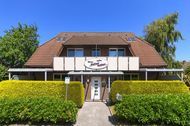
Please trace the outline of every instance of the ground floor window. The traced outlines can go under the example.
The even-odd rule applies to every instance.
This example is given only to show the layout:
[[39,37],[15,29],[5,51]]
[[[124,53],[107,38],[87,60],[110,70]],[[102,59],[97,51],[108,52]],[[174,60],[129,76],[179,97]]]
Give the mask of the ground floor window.
[[112,84],[114,81],[119,80],[123,80],[123,75],[112,75],[114,76],[110,76],[110,83]]
[[62,73],[54,73],[53,76],[53,80],[56,81],[64,81],[66,76],[68,76],[66,74]]
[[139,80],[139,74],[137,73],[128,73],[124,74],[124,80]]

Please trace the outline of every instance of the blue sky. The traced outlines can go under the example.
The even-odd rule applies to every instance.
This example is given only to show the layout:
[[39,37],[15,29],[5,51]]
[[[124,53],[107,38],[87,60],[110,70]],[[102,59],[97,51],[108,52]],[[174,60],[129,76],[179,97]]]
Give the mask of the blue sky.
[[180,30],[185,40],[177,42],[176,60],[190,60],[190,0],[0,0],[0,35],[3,35],[3,32],[13,26],[17,25],[18,22],[29,24],[35,24],[39,27],[40,40],[40,44],[41,44],[50,39],[60,32],[67,31],[73,31],[77,32],[81,31],[88,32],[108,31],[113,32],[133,32],[137,35],[142,37],[144,27],[152,21],[171,13],[175,12],[179,12],[179,23],[177,26],[178,30]]

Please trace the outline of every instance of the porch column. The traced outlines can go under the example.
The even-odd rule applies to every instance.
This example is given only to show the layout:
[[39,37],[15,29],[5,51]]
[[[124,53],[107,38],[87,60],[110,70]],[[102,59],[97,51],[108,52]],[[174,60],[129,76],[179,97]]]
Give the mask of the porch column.
[[148,78],[148,73],[146,69],[145,74],[145,79],[147,82]]
[[108,77],[108,92],[110,92],[110,74]]
[[11,72],[9,72],[9,80],[11,80]]
[[184,74],[185,73],[181,72],[181,81],[183,81]]
[[45,71],[44,75],[45,79],[44,77],[45,81],[47,81],[47,71]]
[[81,74],[81,82],[83,85],[83,74]]

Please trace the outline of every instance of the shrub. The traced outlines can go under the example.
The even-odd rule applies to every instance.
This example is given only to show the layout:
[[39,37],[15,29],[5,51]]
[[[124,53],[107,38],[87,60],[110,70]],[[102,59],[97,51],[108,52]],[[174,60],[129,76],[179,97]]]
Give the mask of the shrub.
[[8,70],[4,65],[0,64],[0,81],[7,79],[8,75],[7,70]]
[[71,101],[64,101],[58,98],[42,97],[38,98],[28,98],[4,99],[0,99],[0,124],[6,124],[22,122],[29,123],[58,123],[56,122],[68,123],[68,122],[72,123],[76,121],[76,118],[78,109],[76,105],[76,104]]
[[117,101],[116,100],[116,95],[117,93],[122,94],[150,94],[167,93],[185,93],[189,92],[189,90],[188,88],[183,82],[179,81],[114,81],[112,84],[111,88],[110,97],[113,102]]
[[[30,97],[34,98],[35,97],[49,97],[65,99],[65,92],[66,94],[65,88],[66,84],[63,83],[65,82],[59,81],[2,81],[0,84],[0,98],[6,97],[11,98]],[[81,108],[84,102],[84,90],[83,85],[79,82],[71,82],[68,86],[68,100],[72,100],[73,101]]]
[[123,100],[118,103],[115,105],[116,115],[122,119],[126,121],[131,123],[150,124],[157,124],[166,125],[164,124],[173,125],[190,125],[190,95],[188,94],[175,94],[177,95],[171,94],[158,94],[156,95],[127,95],[123,96]]

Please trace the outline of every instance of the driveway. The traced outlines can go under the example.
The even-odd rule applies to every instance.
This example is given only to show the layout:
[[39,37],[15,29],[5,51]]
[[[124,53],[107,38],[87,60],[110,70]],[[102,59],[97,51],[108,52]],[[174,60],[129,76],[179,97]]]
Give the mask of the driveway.
[[111,126],[113,125],[112,122],[111,114],[108,107],[107,107],[105,103],[101,102],[85,102],[82,108],[82,109],[79,110],[77,121],[75,125],[76,126]]

